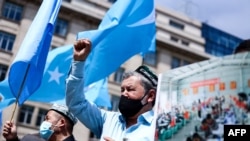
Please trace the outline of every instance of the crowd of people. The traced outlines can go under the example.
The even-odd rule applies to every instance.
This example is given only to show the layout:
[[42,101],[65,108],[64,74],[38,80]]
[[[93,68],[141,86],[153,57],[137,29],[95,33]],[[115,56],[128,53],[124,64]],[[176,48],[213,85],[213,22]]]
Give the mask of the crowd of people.
[[158,114],[156,122],[156,140],[160,141],[164,141],[171,138],[181,129],[189,123],[192,119],[192,111],[189,110],[189,109],[178,106],[174,106],[171,111],[165,112]]
[[[219,98],[216,97],[211,99],[211,98],[206,102],[201,102],[199,99],[198,104],[199,105],[195,105],[195,108],[197,108],[197,116],[200,121],[201,121],[199,125],[195,126],[195,133],[187,138],[186,140],[189,141],[205,141],[212,138],[213,139],[222,139],[223,137],[223,125],[234,125],[238,124],[245,125],[250,125],[250,92],[248,95],[244,92],[240,92],[240,93],[233,95],[229,95],[226,102],[225,96],[222,96]],[[244,52],[249,52],[250,50],[250,39],[246,39],[248,40],[243,40],[235,49],[233,53],[234,54],[236,54]]]
[[[196,136],[200,136],[198,137],[202,140],[200,141],[206,141],[210,139],[223,139],[224,133],[224,125],[242,125],[246,124],[249,125],[250,123],[250,118],[249,107],[250,103],[248,103],[248,98],[242,98],[242,93],[237,94],[239,95],[228,95],[225,99],[225,96],[217,97],[210,98],[208,101],[204,102],[199,102],[199,104],[198,105],[194,105],[196,109],[195,109],[197,113],[196,120],[200,122],[196,126],[195,124],[194,135]],[[189,140],[193,138],[190,136],[186,139]]]
[[[248,95],[243,92],[233,95],[229,95],[225,96],[225,95],[218,97],[217,96],[208,98],[207,100],[194,102],[190,111],[188,108],[184,110],[180,108],[172,108],[175,109],[169,112],[164,112],[158,115],[157,122],[156,135],[158,141],[164,141],[173,138],[176,133],[183,127],[192,120],[192,131],[186,131],[186,141],[202,141],[223,140],[224,136],[224,125],[250,125],[250,114],[249,110],[250,104],[250,98],[248,98]],[[189,133],[193,133],[190,135]]]

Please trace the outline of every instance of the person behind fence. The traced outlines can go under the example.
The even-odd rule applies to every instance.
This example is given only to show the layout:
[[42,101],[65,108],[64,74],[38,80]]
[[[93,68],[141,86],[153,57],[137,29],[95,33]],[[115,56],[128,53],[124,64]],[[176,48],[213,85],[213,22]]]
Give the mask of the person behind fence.
[[82,90],[83,90],[84,80],[84,67],[85,61],[90,52],[91,48],[91,41],[84,39],[82,39],[75,42],[74,47],[73,60],[71,66],[69,75],[66,81],[66,103],[69,108],[81,122],[95,134],[101,141],[106,140],[110,140],[121,141],[125,139],[128,140],[139,140],[137,141],[150,140],[154,135],[154,125],[153,121],[154,117],[153,107],[155,103],[157,83],[158,79],[156,75],[146,66],[142,66],[138,67],[135,71],[131,71],[124,73],[123,78],[121,84],[121,95],[119,103],[119,112],[115,112],[107,111],[100,109],[95,105],[86,100]]
[[73,135],[73,128],[77,121],[76,117],[70,112],[66,106],[67,105],[57,104],[53,104],[51,108],[48,111],[46,115],[44,120],[40,126],[39,133],[25,135],[24,137],[20,139],[17,135],[17,130],[16,125],[12,122],[8,121],[4,124],[2,134],[6,141],[75,141],[75,139]]

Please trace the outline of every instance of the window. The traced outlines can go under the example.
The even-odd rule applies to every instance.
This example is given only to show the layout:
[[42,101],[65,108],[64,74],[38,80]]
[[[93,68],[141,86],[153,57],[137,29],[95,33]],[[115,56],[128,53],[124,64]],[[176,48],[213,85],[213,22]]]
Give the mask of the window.
[[120,101],[120,97],[112,94],[111,96],[111,100],[112,104],[111,102],[112,106],[112,109],[109,110],[114,111],[118,111],[119,101]]
[[36,126],[40,126],[43,121],[44,121],[46,114],[48,110],[44,109],[39,109],[38,114],[36,121]]
[[120,68],[115,72],[114,79],[115,82],[120,84],[122,80],[122,76],[125,70],[124,68]]
[[0,49],[2,49],[6,51],[12,51],[13,46],[15,39],[15,35],[10,34],[5,32],[1,32],[0,30]]
[[187,41],[181,40],[181,44],[185,46],[189,46],[189,42]]
[[185,60],[181,60],[181,59],[176,57],[172,57],[171,67],[172,69],[182,66],[188,65],[191,63]]
[[13,3],[7,2],[6,1],[3,7],[3,17],[4,17],[11,20],[18,22],[21,20],[22,16],[23,7],[19,5]]
[[54,33],[57,35],[64,37],[66,36],[68,28],[68,21],[58,18],[55,25],[55,29]]
[[170,36],[170,40],[177,43],[181,44],[185,46],[189,46],[189,42],[178,37],[172,36]]
[[170,39],[171,41],[178,42],[180,40],[176,37],[171,36]]
[[145,54],[144,58],[143,59],[143,63],[153,66],[157,65],[156,64],[156,56],[157,56],[155,52],[153,52]]
[[181,60],[178,58],[174,57],[172,58],[171,67],[173,69],[179,67],[181,64]]
[[169,25],[178,29],[179,29],[183,30],[184,29],[184,25],[175,21],[170,20]]
[[18,122],[24,124],[31,124],[32,115],[34,110],[34,107],[33,106],[23,105],[20,110],[19,117],[18,118]]
[[182,61],[182,66],[189,65],[191,63],[185,60]]
[[225,47],[228,47],[228,39],[224,37],[221,37],[218,39],[219,41],[218,40],[219,44]]
[[8,69],[8,66],[0,64],[0,81],[4,80]]

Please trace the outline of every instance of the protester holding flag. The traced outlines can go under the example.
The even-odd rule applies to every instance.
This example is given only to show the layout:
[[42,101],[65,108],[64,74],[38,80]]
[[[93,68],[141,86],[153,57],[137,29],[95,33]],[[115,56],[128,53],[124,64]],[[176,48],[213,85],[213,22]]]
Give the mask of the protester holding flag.
[[45,65],[51,42],[53,35],[54,27],[57,16],[61,6],[62,0],[43,0],[41,5],[27,32],[19,50],[11,66],[9,71],[8,78],[9,87],[12,93],[16,98],[16,102],[19,106],[23,104],[39,87],[41,83],[43,76]]
[[122,83],[121,84],[121,98],[119,104],[119,108],[120,112],[113,112],[107,111],[100,109],[95,105],[89,102],[85,97],[83,93],[84,81],[84,64],[86,59],[90,52],[91,48],[91,41],[84,39],[76,41],[74,45],[74,50],[73,61],[71,65],[70,75],[68,77],[66,81],[66,103],[72,113],[88,128],[102,141],[105,140],[109,140],[121,141],[125,139],[142,141],[145,140],[154,140],[154,116],[153,107],[155,103],[157,82],[158,80],[157,76],[153,73],[145,66],[141,66],[134,71],[128,72],[124,74]]
[[44,120],[40,127],[39,133],[35,134],[28,134],[26,135],[20,140],[19,139],[17,135],[17,130],[15,125],[13,122],[7,121],[4,126],[3,131],[3,137],[7,140],[5,141],[75,141],[75,139],[73,135],[73,128],[77,121],[76,117],[70,112],[66,106],[67,105],[57,104],[53,104],[46,115]]

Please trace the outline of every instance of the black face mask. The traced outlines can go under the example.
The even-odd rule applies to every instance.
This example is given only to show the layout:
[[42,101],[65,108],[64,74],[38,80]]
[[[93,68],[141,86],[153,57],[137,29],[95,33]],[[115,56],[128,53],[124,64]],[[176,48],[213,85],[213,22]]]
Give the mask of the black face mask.
[[120,99],[119,105],[119,109],[121,113],[125,118],[134,116],[136,114],[140,111],[145,104],[143,105],[141,101],[146,95],[145,95],[139,100],[128,99],[128,98],[122,95]]

